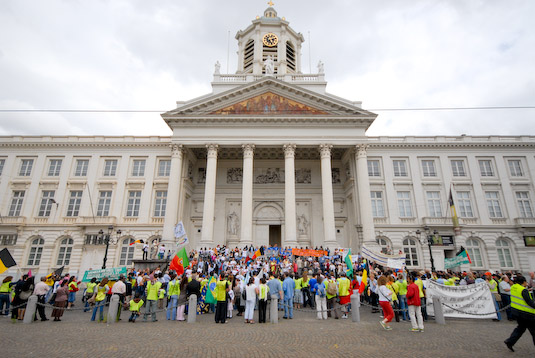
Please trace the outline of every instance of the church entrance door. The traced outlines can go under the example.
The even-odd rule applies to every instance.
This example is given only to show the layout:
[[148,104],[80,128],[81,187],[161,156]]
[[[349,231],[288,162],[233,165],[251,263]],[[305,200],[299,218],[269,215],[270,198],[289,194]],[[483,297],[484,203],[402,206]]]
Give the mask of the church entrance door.
[[269,225],[269,245],[272,246],[278,245],[276,246],[281,247],[281,225]]

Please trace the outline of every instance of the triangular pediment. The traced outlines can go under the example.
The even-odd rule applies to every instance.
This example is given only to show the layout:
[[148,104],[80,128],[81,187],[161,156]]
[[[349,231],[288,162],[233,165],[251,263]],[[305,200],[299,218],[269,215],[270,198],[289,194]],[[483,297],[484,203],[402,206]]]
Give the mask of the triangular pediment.
[[328,114],[327,112],[285,97],[270,91],[263,93],[225,107],[211,112],[212,115],[324,115]]
[[260,80],[238,86],[221,93],[211,94],[186,102],[180,107],[161,115],[167,121],[179,118],[194,117],[243,117],[247,116],[254,117],[272,116],[277,117],[312,117],[316,116],[333,117],[357,117],[369,119],[371,124],[376,115],[363,109],[344,99],[328,94],[321,94],[307,89],[295,84],[290,83],[267,76]]

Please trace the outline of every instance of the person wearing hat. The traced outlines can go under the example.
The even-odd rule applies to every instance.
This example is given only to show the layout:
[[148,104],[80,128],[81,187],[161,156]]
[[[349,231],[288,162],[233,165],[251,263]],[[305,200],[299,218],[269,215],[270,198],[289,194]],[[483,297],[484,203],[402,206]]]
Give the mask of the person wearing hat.
[[497,311],[497,318],[492,320],[499,321],[501,320],[501,314],[499,311],[500,307],[498,302],[501,302],[501,297],[498,292],[498,283],[495,281],[490,272],[486,272],[485,275],[485,279],[493,297],[494,302],[496,311]]
[[527,288],[528,283],[523,276],[516,276],[514,285],[511,288],[511,301],[512,315],[517,321],[518,325],[514,330],[509,338],[504,341],[507,347],[510,351],[514,352],[513,346],[522,336],[527,328],[532,336],[534,346],[535,344],[535,302],[532,295]]

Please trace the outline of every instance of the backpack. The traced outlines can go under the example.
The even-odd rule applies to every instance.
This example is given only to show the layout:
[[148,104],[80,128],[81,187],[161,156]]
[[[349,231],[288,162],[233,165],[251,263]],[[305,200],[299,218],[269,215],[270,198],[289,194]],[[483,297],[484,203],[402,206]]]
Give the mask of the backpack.
[[336,296],[338,291],[337,284],[334,282],[329,281],[328,283],[327,290],[327,294],[329,294],[331,296]]
[[322,284],[318,285],[317,286],[317,291],[320,297],[321,298],[326,297],[326,293],[325,286]]

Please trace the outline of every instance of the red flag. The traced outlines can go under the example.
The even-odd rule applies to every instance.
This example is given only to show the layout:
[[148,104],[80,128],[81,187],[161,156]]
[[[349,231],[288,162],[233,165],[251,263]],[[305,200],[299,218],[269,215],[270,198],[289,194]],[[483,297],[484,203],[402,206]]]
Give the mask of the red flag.
[[176,253],[172,260],[168,269],[176,271],[177,275],[182,275],[184,272],[185,267],[189,266],[189,261],[185,248],[182,248],[181,250]]
[[28,278],[32,277],[32,275],[31,268],[28,273]]
[[363,293],[365,288],[367,284],[367,270],[365,269],[364,268],[362,278],[359,289],[359,294],[361,294]]
[[253,260],[261,256],[261,253],[259,248],[253,255],[252,258]]

